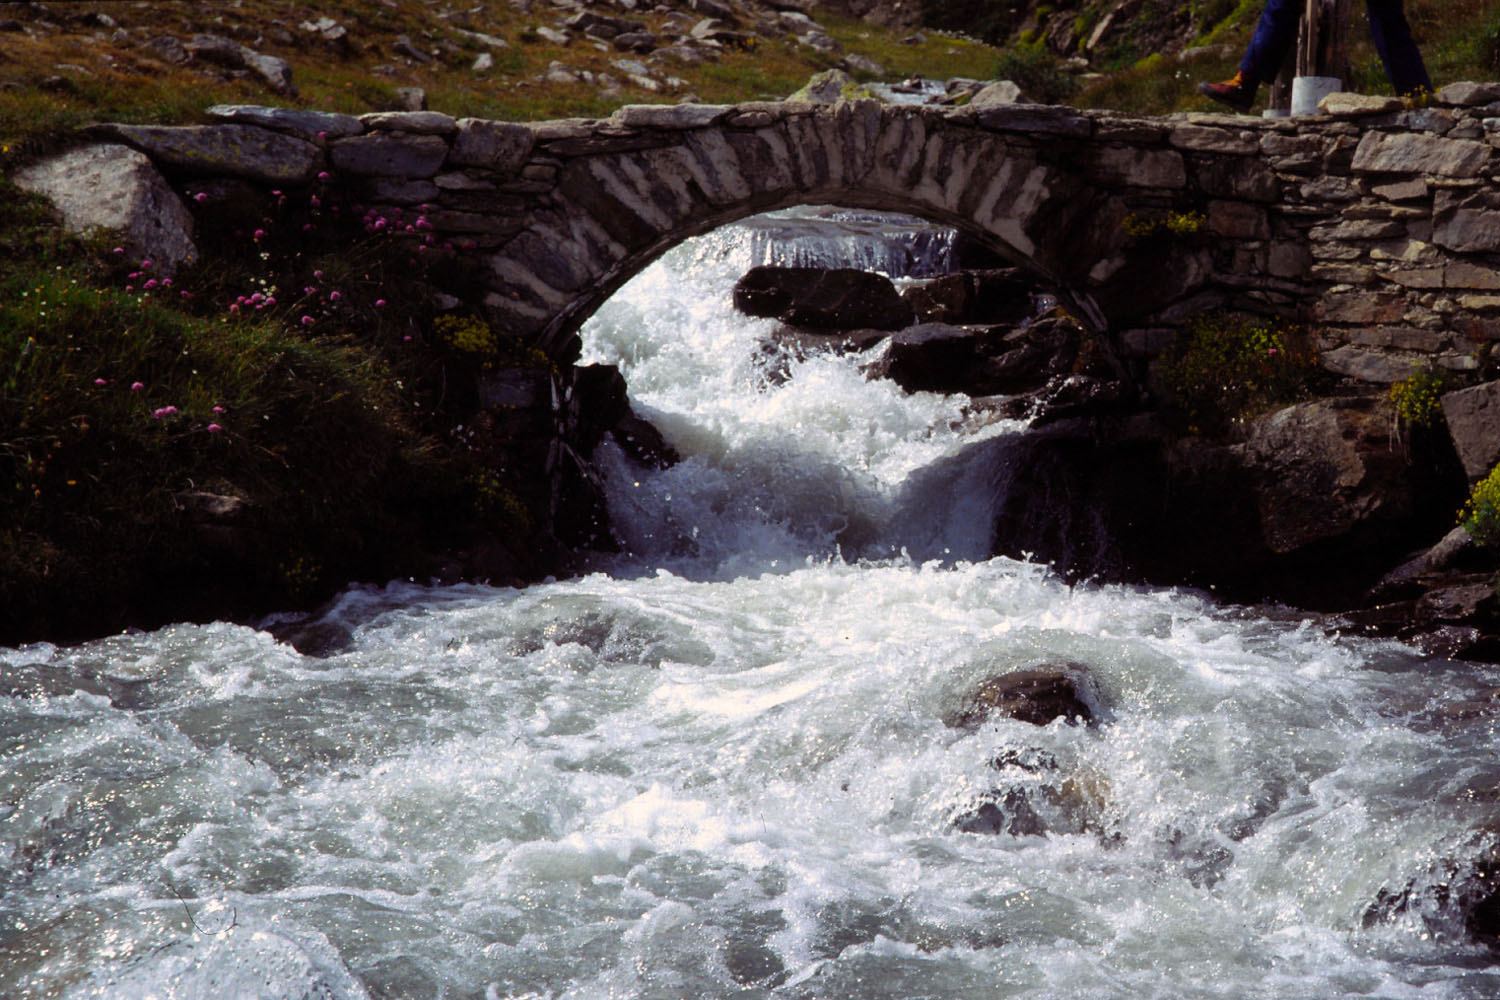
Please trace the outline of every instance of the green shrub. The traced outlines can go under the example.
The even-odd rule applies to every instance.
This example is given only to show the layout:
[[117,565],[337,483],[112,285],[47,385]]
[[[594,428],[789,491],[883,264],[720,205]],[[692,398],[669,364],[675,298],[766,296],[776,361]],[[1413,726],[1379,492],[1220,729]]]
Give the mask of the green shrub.
[[1317,357],[1302,329],[1260,317],[1235,314],[1211,314],[1198,317],[1181,332],[1175,345],[1156,368],[1155,385],[1168,407],[1181,413],[1190,432],[1214,435],[1226,433],[1236,424],[1266,408],[1302,397],[1317,369]]
[[994,78],[998,80],[1010,80],[1016,83],[1030,99],[1047,104],[1061,103],[1078,91],[1077,80],[1065,71],[1060,60],[1040,40],[1012,45],[1004,50],[995,67]]
[[1500,547],[1500,466],[1496,466],[1484,479],[1476,483],[1459,515],[1459,523],[1478,544],[1491,548]]
[[1424,428],[1434,426],[1441,415],[1440,398],[1447,388],[1447,379],[1444,373],[1431,369],[1416,371],[1412,376],[1391,385],[1389,397],[1400,420],[1407,425]]

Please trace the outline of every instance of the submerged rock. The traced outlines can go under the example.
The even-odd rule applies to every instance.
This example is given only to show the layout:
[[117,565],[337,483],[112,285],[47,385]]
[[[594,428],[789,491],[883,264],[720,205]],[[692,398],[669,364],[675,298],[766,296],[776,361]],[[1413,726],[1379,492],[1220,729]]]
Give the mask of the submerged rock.
[[1443,863],[1397,890],[1382,889],[1364,915],[1362,924],[1367,928],[1408,915],[1416,915],[1435,937],[1465,937],[1495,952],[1500,952],[1500,855],[1493,847],[1476,858]]
[[1104,778],[1089,770],[1065,770],[1049,752],[1032,748],[1007,748],[989,763],[1005,782],[969,799],[951,812],[948,821],[957,831],[987,835],[1034,836],[1104,832],[1103,813],[1106,798]]
[[1042,727],[1060,718],[1071,724],[1094,725],[1100,713],[1100,701],[1094,681],[1086,666],[1072,662],[1057,664],[1042,664],[1029,668],[993,676],[985,680],[966,696],[961,708],[944,716],[943,722],[950,727],[970,729],[976,728],[996,713]]

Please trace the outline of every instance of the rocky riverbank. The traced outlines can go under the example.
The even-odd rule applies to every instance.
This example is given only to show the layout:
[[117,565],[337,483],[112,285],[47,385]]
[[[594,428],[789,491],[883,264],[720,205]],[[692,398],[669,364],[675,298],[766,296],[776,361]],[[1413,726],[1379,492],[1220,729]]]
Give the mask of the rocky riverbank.
[[[1450,383],[1430,427],[1401,420],[1392,390],[1328,372],[1313,355],[1283,397],[1238,395],[1237,374],[1224,360],[1210,414],[1172,388],[1194,346],[1124,357],[1059,306],[1056,291],[1014,269],[971,270],[912,285],[900,293],[880,276],[857,272],[761,268],[746,274],[735,297],[743,311],[782,318],[788,325],[778,337],[868,354],[867,375],[895,380],[907,390],[970,394],[970,420],[1023,416],[1033,425],[995,525],[995,553],[1039,558],[1070,577],[1198,585],[1234,602],[1281,603],[1332,614],[1356,631],[1400,637],[1439,655],[1485,659],[1500,657],[1499,559],[1454,524],[1468,487],[1500,460],[1491,410],[1500,382]],[[1215,318],[1214,343],[1280,336],[1261,320],[1226,315]],[[1194,433],[1189,421],[1210,422],[1215,433]],[[885,330],[870,329],[874,317],[888,319]]]

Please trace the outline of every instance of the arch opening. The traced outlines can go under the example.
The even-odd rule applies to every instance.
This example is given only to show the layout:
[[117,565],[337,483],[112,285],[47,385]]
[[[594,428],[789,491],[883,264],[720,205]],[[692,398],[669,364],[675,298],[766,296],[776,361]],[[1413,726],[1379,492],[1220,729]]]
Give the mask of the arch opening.
[[[994,555],[996,505],[1004,500],[1026,422],[1011,404],[1020,394],[966,392],[971,369],[1043,350],[1056,329],[1071,324],[1077,338],[1089,332],[1058,306],[1059,290],[1038,267],[1012,267],[1015,257],[940,223],[840,204],[792,207],[748,216],[676,245],[646,265],[581,323],[580,364],[619,369],[635,415],[655,426],[682,459],[675,467],[652,470],[618,433],[593,458],[606,484],[610,522],[628,560],[693,576],[789,567],[811,558],[894,558],[982,560]],[[910,321],[892,330],[808,329],[774,316],[753,317],[734,307],[735,284],[757,267],[779,265],[885,272],[898,303],[911,304]],[[1010,314],[988,313],[977,275],[1010,294]],[[934,362],[946,365],[955,383],[919,382]],[[1073,357],[1049,370],[1043,358],[1030,374],[1041,381],[1073,365]]]

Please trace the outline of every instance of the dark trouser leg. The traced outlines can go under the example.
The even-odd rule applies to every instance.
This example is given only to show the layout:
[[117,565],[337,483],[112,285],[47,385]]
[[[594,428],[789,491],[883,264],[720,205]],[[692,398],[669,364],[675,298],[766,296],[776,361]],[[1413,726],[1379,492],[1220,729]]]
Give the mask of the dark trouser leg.
[[[1300,18],[1305,5],[1304,0],[1268,0],[1240,65],[1240,70],[1245,80],[1254,83],[1270,83],[1274,81],[1287,54],[1296,43]],[[1373,10],[1377,0],[1370,0],[1372,24],[1374,20]],[[1395,3],[1399,9],[1399,0],[1386,0]]]
[[1368,19],[1374,41],[1388,76],[1398,94],[1405,95],[1432,90],[1432,85],[1420,53],[1412,37],[1409,25],[1405,17],[1402,0],[1367,0]]

